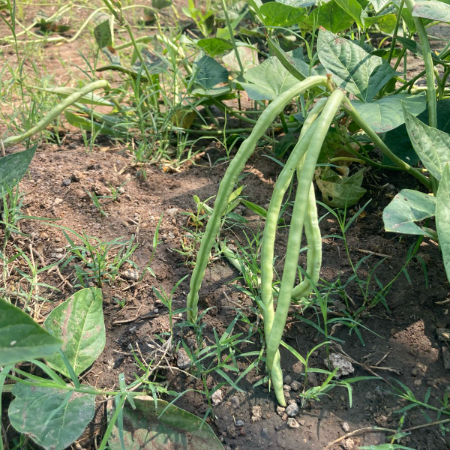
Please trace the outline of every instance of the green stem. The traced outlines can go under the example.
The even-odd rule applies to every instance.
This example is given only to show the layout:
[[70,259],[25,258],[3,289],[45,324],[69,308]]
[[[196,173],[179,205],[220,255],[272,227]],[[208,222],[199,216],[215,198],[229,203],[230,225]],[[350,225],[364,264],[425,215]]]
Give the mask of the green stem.
[[[434,67],[431,50],[426,29],[421,18],[413,16],[414,21],[418,34],[422,50],[424,60],[427,84],[428,89],[427,94],[427,98],[429,118],[429,126],[435,128],[437,127],[437,107],[436,92],[434,71]],[[415,5],[415,0],[404,0],[410,13],[413,14],[413,10]]]
[[100,81],[96,81],[85,86],[78,91],[70,95],[55,107],[42,119],[33,127],[23,134],[6,138],[3,142],[5,147],[19,143],[39,132],[43,130],[54,120],[68,107],[79,100],[83,96],[97,89],[103,88],[104,89],[111,89],[110,84],[105,79]]
[[188,317],[191,322],[195,322],[197,317],[198,307],[199,292],[214,241],[219,231],[222,214],[225,210],[228,204],[228,199],[231,194],[237,178],[244,168],[247,161],[253,152],[259,140],[273,121],[290,101],[297,96],[311,88],[320,85],[327,86],[327,77],[315,76],[297,84],[282,94],[268,106],[260,117],[251,134],[242,144],[239,150],[231,162],[226,172],[220,185],[218,194],[214,206],[214,210],[208,222],[197,257],[197,261],[192,276],[190,286],[190,291],[187,299]]
[[221,0],[225,18],[230,36],[230,38],[240,69],[240,75],[242,76],[244,72],[244,68],[239,54],[235,39],[234,38],[234,34],[229,17],[227,7],[225,0]]
[[325,138],[336,113],[345,97],[343,91],[335,90],[331,95],[320,117],[316,123],[314,133],[315,138],[310,144],[301,172],[301,176],[299,180],[290,229],[288,240],[283,274],[274,321],[267,346],[267,363],[269,370],[272,368],[275,356],[279,347],[286,322],[296,276],[303,227],[308,207],[308,200],[317,160]]
[[399,9],[397,14],[397,18],[395,28],[393,33],[393,37],[389,54],[388,58],[388,62],[390,63],[392,59],[395,46],[396,42],[397,35],[402,16],[401,15],[404,4],[404,0],[402,0],[400,4]]
[[417,170],[396,156],[386,145],[376,133],[362,118],[350,102],[346,100],[343,105],[349,115],[365,132],[372,140],[375,145],[379,147],[383,154],[386,156],[399,167],[403,170],[409,173],[421,182],[426,188],[431,189],[430,180]]

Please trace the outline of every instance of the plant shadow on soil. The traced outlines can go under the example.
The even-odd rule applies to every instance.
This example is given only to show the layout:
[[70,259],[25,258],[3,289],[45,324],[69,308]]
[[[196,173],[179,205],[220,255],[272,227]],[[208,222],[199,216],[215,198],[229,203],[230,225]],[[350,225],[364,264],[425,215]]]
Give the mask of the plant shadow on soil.
[[[151,266],[157,278],[147,274],[140,284],[122,280],[103,289],[107,342],[104,352],[84,376],[84,381],[96,387],[112,389],[117,383],[119,373],[124,373],[128,384],[138,371],[130,347],[138,348],[146,361],[150,361],[156,334],[169,331],[167,309],[159,303],[152,290],[153,286],[169,292],[178,280],[191,272],[177,250],[185,234],[186,216],[179,213],[195,209],[193,194],[203,199],[215,195],[226,166],[210,167],[206,154],[193,166],[179,173],[163,173],[153,166],[146,166],[146,178],[136,175],[143,167],[136,167],[123,149],[109,146],[88,154],[74,142],[61,146],[47,144],[40,147],[30,169],[30,174],[21,184],[22,191],[27,193],[25,209],[29,215],[61,219],[61,225],[107,240],[135,235],[139,246],[133,258],[142,271],[150,258],[153,235],[160,215],[164,213],[160,231],[161,243]],[[381,365],[397,370],[399,374],[374,369],[376,373],[392,381],[393,377],[410,387],[418,399],[422,401],[428,388],[432,387],[431,403],[437,405],[450,383],[449,371],[443,367],[442,344],[437,339],[436,328],[450,324],[448,306],[435,304],[448,298],[448,286],[438,248],[431,241],[424,241],[419,253],[427,263],[429,287],[425,288],[425,278],[421,265],[413,262],[408,268],[412,285],[401,275],[387,296],[389,312],[380,304],[362,323],[381,337],[361,329],[365,346],[344,327],[336,328],[334,336],[345,341],[341,346],[353,359],[372,366],[384,357]],[[362,381],[353,385],[353,405],[350,409],[346,389],[336,388],[318,402],[307,403],[298,416],[299,428],[291,429],[277,413],[275,399],[265,386],[252,387],[265,373],[261,364],[258,371],[252,370],[239,385],[246,393],[238,393],[229,386],[223,387],[225,400],[213,410],[218,418],[210,424],[227,447],[243,449],[320,449],[344,434],[342,422],[347,422],[351,431],[370,425],[396,429],[400,416],[394,411],[407,405],[392,394],[392,388],[381,380]],[[373,196],[364,216],[349,229],[348,240],[353,261],[361,259],[366,251],[390,255],[376,272],[382,283],[387,284],[403,265],[412,240],[385,233],[380,213],[392,194],[392,183],[397,191],[411,182],[405,175],[389,179],[380,172],[378,178],[370,177],[367,197]],[[209,264],[200,296],[200,310],[211,308],[206,317],[205,336],[213,339],[213,328],[221,335],[236,314],[236,305],[252,306],[250,300],[237,291],[232,282],[239,275],[224,259]],[[263,206],[268,203],[278,171],[278,165],[256,153],[246,166],[243,193],[251,201]],[[61,231],[36,221],[26,221],[21,229],[31,237],[18,237],[16,244],[31,242],[47,263],[67,244]],[[324,242],[322,278],[332,283],[340,275],[344,281],[352,272],[339,240],[327,238]],[[286,328],[284,340],[303,356],[324,338],[315,329],[292,318]],[[431,426],[411,433],[404,445],[418,449],[450,449],[450,437],[441,433],[438,426]],[[175,368],[162,370],[157,381],[167,380],[169,389],[179,392],[203,387],[176,369],[176,360],[168,353],[167,362]],[[73,291],[52,272],[44,281],[60,288],[58,293],[40,292],[50,300],[40,305],[39,317],[44,317]],[[124,191],[117,202],[109,201],[103,204],[108,217],[102,217],[93,205],[85,191],[108,194],[110,185],[119,186],[125,182]],[[189,391],[176,404],[202,417],[208,407],[205,396]],[[78,443],[84,448],[94,448],[94,441],[102,432],[105,418],[103,408],[99,405],[97,417]],[[385,433],[377,432],[356,436],[331,448],[355,448],[359,445],[376,445],[384,442]],[[291,354],[282,348],[282,366],[285,374],[302,381],[301,367]],[[174,297],[174,309],[184,308],[189,285],[188,277],[180,286]],[[404,428],[427,423],[417,407],[407,413]],[[337,222],[328,215],[321,223],[322,235],[336,233]],[[310,367],[324,368],[325,350],[321,349],[311,356]],[[287,239],[287,229],[279,229],[277,254],[283,255]],[[262,224],[248,208],[242,213],[254,231]],[[375,254],[361,268],[361,277],[365,276],[379,259]],[[213,162],[224,154],[212,145],[206,149]],[[242,232],[236,228],[227,238],[244,242]],[[261,406],[261,419],[252,422],[253,406]],[[207,384],[211,389],[223,380],[211,375]],[[349,293],[358,304],[362,301],[354,285]],[[254,335],[255,342],[243,350],[247,351],[259,349],[261,345]],[[354,376],[369,376],[361,367],[355,366]],[[319,375],[309,380],[313,384],[323,381]],[[73,283],[73,274],[67,271],[62,273]],[[250,362],[242,360],[239,369],[244,370]],[[114,299],[126,300],[122,309]],[[244,427],[236,427],[236,420],[244,421]],[[390,184],[391,192],[379,187]],[[306,262],[303,253],[299,261]]]

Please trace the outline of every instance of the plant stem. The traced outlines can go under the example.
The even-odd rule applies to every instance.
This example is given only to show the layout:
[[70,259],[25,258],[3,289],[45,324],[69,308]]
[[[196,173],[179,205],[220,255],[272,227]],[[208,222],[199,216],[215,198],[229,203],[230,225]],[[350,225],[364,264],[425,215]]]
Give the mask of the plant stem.
[[[435,128],[437,127],[437,107],[434,67],[431,50],[426,29],[421,18],[413,16],[422,49],[425,66],[427,85],[428,89],[427,94],[427,98],[429,118],[429,126]],[[415,0],[404,0],[410,13],[413,14],[413,10],[415,5]]]
[[240,69],[241,78],[244,72],[244,68],[239,54],[236,42],[234,38],[234,35],[228,13],[226,2],[225,0],[221,0],[227,26],[229,31],[231,43],[232,43],[233,47]]

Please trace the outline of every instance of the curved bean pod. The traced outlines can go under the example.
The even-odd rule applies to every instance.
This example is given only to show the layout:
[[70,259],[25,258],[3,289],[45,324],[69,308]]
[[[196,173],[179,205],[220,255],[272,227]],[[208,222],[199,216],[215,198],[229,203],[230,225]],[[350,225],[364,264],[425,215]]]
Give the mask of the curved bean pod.
[[311,189],[311,185],[318,156],[329,128],[338,109],[345,97],[342,91],[336,90],[331,95],[320,117],[315,124],[315,138],[311,143],[307,153],[302,169],[297,191],[287,246],[286,257],[276,313],[267,346],[267,355],[266,362],[269,368],[272,369],[286,322],[297,270],[298,258],[301,241],[301,232],[308,206],[308,197]]
[[187,298],[188,318],[191,322],[195,322],[198,312],[198,306],[199,292],[214,241],[219,231],[221,219],[223,213],[227,207],[228,199],[231,194],[237,178],[245,166],[245,164],[253,152],[258,141],[273,121],[282,111],[287,104],[295,97],[313,87],[321,85],[327,86],[327,78],[322,76],[313,76],[301,82],[282,94],[275,100],[271,103],[261,115],[251,134],[242,144],[229,166],[220,185],[214,207],[213,213],[208,221],[198,254],[196,264],[191,278],[190,291]]

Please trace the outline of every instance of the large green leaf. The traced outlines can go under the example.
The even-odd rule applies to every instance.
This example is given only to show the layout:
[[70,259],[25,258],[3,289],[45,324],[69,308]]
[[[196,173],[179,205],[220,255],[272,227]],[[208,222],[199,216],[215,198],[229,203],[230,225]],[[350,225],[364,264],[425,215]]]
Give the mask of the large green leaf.
[[100,49],[113,45],[113,42],[111,30],[111,23],[108,18],[97,25],[94,29],[94,36],[97,44]]
[[413,16],[418,17],[434,20],[442,22],[450,22],[450,5],[440,1],[428,0],[430,1],[416,1],[413,12]]
[[57,389],[40,386],[31,386],[19,382],[15,384],[12,392],[15,397],[9,407],[8,413],[11,424],[16,430],[29,436],[35,442],[47,450],[62,450],[70,446],[74,441],[78,439],[94,416],[95,410],[95,395],[82,394],[62,389]]
[[0,159],[0,197],[4,191],[3,187],[6,185],[11,186],[20,181],[27,171],[36,151],[37,145],[35,145],[27,150],[8,155]]
[[396,195],[389,205],[383,210],[383,220],[386,231],[394,232],[398,233],[416,235],[423,235],[431,237],[435,237],[433,232],[415,223],[434,216],[436,211],[436,199],[434,196],[417,191],[405,189]]
[[440,246],[443,256],[445,271],[450,282],[450,203],[450,164],[446,164],[439,187],[437,194],[436,205],[436,223]]
[[385,6],[389,4],[393,0],[369,0],[369,2],[373,5],[376,12],[377,13],[382,10]]
[[418,95],[413,95],[402,93],[402,94],[387,96],[368,103],[362,102],[357,100],[351,102],[361,116],[377,133],[381,133],[389,131],[401,125],[405,122],[404,116],[402,108],[402,103],[412,115],[418,115],[426,109],[426,97],[425,93]]
[[[52,334],[64,340],[63,350],[67,358],[78,375],[89,367],[103,351],[106,341],[104,320],[102,306],[102,291],[97,288],[87,288],[79,291],[53,310],[46,319],[44,325]],[[54,369],[67,376],[69,375],[60,353],[47,358],[47,363]]]
[[330,168],[328,166],[320,177],[316,178],[316,183],[322,194],[324,203],[332,207],[339,208],[343,208],[350,207],[357,203],[362,196],[366,193],[366,189],[362,188],[361,186],[364,174],[364,168],[350,177],[346,177],[339,175]]
[[422,162],[432,175],[440,182],[442,175],[446,163],[450,162],[450,135],[435,128],[430,127],[422,122],[406,111],[405,110],[406,127],[414,149],[420,158]]
[[348,14],[349,14],[360,27],[364,27],[364,20],[362,16],[363,11],[361,6],[357,0],[335,0],[338,5]]
[[355,20],[348,14],[337,4],[335,0],[325,3],[321,3],[319,7],[315,9],[312,13],[308,15],[304,22],[306,24],[311,28],[321,26],[327,30],[336,33],[340,32],[351,27]]
[[29,316],[21,310],[0,298],[0,366],[11,364],[38,358],[46,357],[56,352],[61,348],[62,342],[53,336],[40,326]]
[[263,18],[264,25],[268,26],[283,27],[288,27],[301,22],[306,15],[304,10],[297,8],[282,3],[272,2],[263,4],[260,8],[260,13],[262,14]]
[[206,38],[204,39],[200,39],[197,43],[198,46],[207,53],[210,57],[214,57],[222,54],[228,51],[233,49],[233,45],[228,41],[223,39],[217,38]]
[[[384,140],[387,146],[399,157],[411,165],[417,164],[419,160],[417,153],[413,149],[409,136],[406,129],[406,125],[403,124],[397,128],[386,133]],[[443,99],[437,103],[437,129],[450,134],[450,99]],[[416,117],[427,125],[428,123],[428,110],[426,110]],[[389,159],[385,157],[382,163],[389,164]]]
[[243,77],[249,82],[245,83],[240,83],[245,89],[250,98],[254,100],[274,100],[282,93],[299,83],[299,80],[286,70],[281,63],[276,57],[270,57],[261,64],[247,71]]
[[206,89],[210,89],[220,83],[226,83],[228,80],[228,71],[219,63],[214,59],[209,56],[205,55],[197,61],[194,64],[196,68],[196,73],[195,82],[201,86]]
[[[209,425],[196,416],[173,405],[169,406],[161,416],[162,411],[167,407],[168,403],[162,400],[155,400],[147,396],[134,397],[135,410],[126,405],[123,410],[123,439],[126,450],[165,450],[169,449],[186,450],[223,450],[223,446],[217,438]],[[108,443],[111,450],[122,450],[122,446],[118,427],[116,423]]]
[[339,86],[355,95],[360,99],[366,102],[370,102],[379,91],[389,80],[395,76],[395,72],[391,66],[380,57],[369,54],[359,46],[350,41],[325,30],[320,29],[318,39],[318,56],[323,66],[333,75],[333,79]]
[[[256,48],[248,46],[238,46],[237,49],[242,64],[245,71],[250,69],[255,66],[259,64],[258,56],[258,52]],[[237,72],[241,70],[234,50],[233,50],[222,58],[223,62],[233,70]]]

